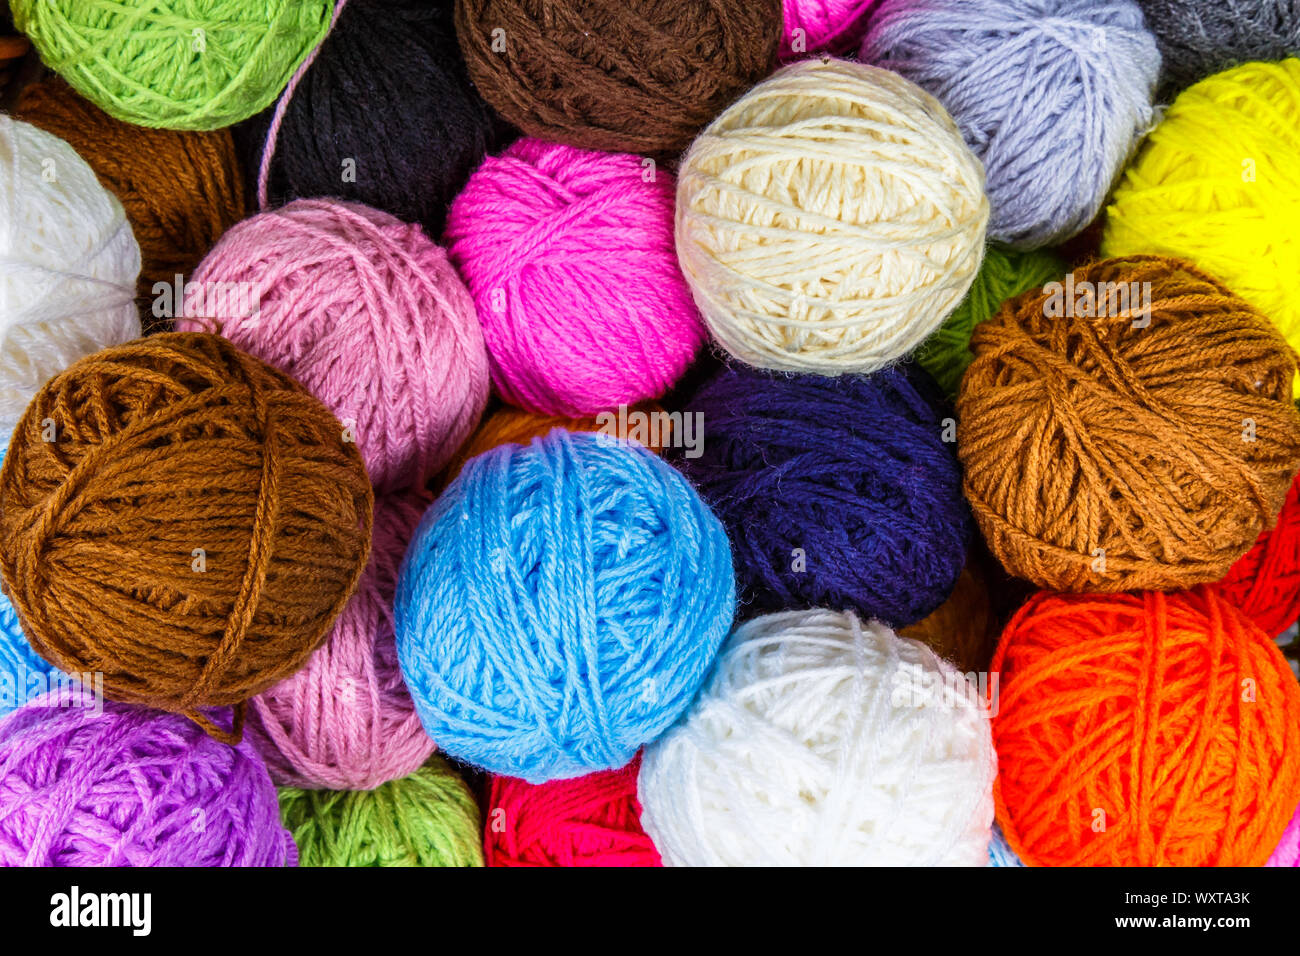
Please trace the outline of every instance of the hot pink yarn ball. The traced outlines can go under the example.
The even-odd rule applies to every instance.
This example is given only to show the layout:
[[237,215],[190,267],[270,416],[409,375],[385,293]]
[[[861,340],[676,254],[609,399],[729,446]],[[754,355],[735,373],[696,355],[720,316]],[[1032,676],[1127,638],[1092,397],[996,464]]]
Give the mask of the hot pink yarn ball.
[[856,48],[860,43],[865,30],[867,15],[878,0],[783,0],[784,30],[778,55],[785,61],[820,52],[843,53]]
[[1299,808],[1288,824],[1277,847],[1266,862],[1266,867],[1300,867],[1300,808]]
[[414,772],[432,754],[435,744],[426,734],[412,704],[397,660],[392,607],[400,566],[411,536],[431,498],[423,493],[411,492],[376,498],[371,558],[357,589],[322,646],[312,656],[304,669],[253,699],[248,721],[250,738],[265,759],[277,783],[309,789],[358,790],[371,789]]
[[451,207],[446,231],[451,253],[474,295],[491,359],[494,383],[507,402],[541,414],[582,417],[622,404],[660,397],[683,374],[706,335],[676,257],[674,238],[675,178],[640,156],[597,152],[526,138],[481,165]]
[[353,433],[374,487],[382,491],[416,486],[442,467],[474,428],[486,404],[489,384],[487,355],[471,297],[444,252],[417,227],[361,204],[325,199],[300,200],[247,219],[230,229],[200,265],[185,288],[184,316],[176,325],[183,331],[218,330],[242,349],[293,376],[330,408]]

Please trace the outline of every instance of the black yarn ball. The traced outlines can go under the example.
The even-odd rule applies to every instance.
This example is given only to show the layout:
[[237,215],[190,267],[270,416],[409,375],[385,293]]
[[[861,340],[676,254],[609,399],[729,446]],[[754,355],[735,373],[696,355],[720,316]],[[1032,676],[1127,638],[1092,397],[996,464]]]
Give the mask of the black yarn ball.
[[[455,33],[452,0],[350,0],[288,102],[271,160],[267,196],[273,206],[298,198],[329,196],[359,201],[420,225],[435,239],[441,234],[447,207],[485,155],[509,142],[516,134],[479,96],[466,71]],[[274,106],[236,128],[235,136],[246,165],[254,198],[268,130],[275,111]]]

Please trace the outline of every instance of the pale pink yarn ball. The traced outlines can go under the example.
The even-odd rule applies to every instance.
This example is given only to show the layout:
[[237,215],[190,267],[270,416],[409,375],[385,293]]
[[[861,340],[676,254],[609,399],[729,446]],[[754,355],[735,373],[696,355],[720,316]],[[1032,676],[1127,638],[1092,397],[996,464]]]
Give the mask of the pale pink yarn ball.
[[[784,29],[779,51],[782,60],[792,60],[820,52],[841,53],[856,49],[860,44],[866,28],[866,19],[877,0],[783,0]],[[803,49],[794,49],[796,36],[800,36]]]
[[660,397],[685,372],[706,334],[677,261],[674,240],[675,179],[667,171],[638,156],[590,151],[526,138],[483,163],[451,206],[446,231],[451,253],[474,295],[491,359],[493,380],[505,401],[540,414],[582,417],[622,404]]
[[442,467],[476,426],[489,395],[488,361],[472,299],[445,253],[417,227],[376,209],[350,202],[312,198],[251,217],[230,229],[198,267],[185,289],[184,317],[176,323],[179,330],[217,330],[244,350],[291,375],[331,409],[352,432],[375,488],[382,491],[417,486]]
[[423,492],[406,492],[376,498],[371,559],[354,594],[323,644],[311,657],[304,669],[254,698],[248,714],[248,734],[278,784],[314,789],[368,790],[416,771],[436,747],[423,728],[404,683],[396,652],[392,606],[401,563],[412,534],[431,498]]
[[1265,864],[1268,867],[1300,867],[1300,808],[1288,824],[1277,847]]

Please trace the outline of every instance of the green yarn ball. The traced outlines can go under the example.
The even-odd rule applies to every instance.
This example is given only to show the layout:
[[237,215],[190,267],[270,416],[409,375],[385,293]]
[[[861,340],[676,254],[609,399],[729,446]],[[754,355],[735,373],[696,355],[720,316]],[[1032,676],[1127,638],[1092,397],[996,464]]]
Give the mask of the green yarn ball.
[[472,793],[457,773],[438,755],[409,776],[368,791],[335,791],[280,788],[279,797],[282,819],[298,846],[300,867],[478,867],[484,865],[479,809]]
[[966,296],[945,322],[917,351],[916,359],[935,379],[950,398],[956,395],[963,375],[973,358],[969,345],[974,326],[992,317],[1006,300],[1033,288],[1061,278],[1068,271],[1064,261],[1043,250],[1020,252],[994,245],[987,247],[983,264]]
[[274,102],[297,68],[324,37],[330,25],[334,0],[12,0],[10,5],[16,27],[30,38],[45,64],[62,76],[83,96],[119,120],[144,126],[186,130],[210,130],[228,126],[258,113]]

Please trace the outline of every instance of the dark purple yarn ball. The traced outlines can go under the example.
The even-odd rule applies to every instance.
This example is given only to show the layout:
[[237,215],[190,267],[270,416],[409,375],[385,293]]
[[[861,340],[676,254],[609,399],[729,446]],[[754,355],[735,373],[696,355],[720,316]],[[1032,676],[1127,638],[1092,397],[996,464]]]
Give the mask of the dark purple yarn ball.
[[866,376],[782,375],[731,363],[704,385],[686,405],[685,413],[702,413],[703,438],[695,451],[675,450],[673,462],[689,477],[727,528],[747,615],[779,610],[820,607],[857,611],[898,628],[917,622],[946,600],[961,573],[972,531],[950,424],[945,442],[945,420],[951,416],[934,381],[918,367],[905,364]]

